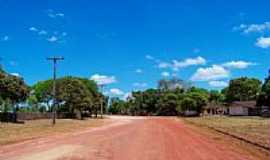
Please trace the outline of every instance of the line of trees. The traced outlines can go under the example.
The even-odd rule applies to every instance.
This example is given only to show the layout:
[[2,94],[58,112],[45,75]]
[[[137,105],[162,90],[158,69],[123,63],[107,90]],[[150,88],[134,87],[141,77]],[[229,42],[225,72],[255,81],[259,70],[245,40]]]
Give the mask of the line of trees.
[[[257,106],[270,106],[270,74],[263,83],[259,79],[243,77],[231,80],[229,86],[220,91],[210,91],[201,88],[197,88],[186,82],[180,79],[164,80],[158,81],[158,89],[148,89],[144,91],[134,91],[128,99],[124,101],[118,98],[111,98],[109,109],[105,107],[108,106],[108,98],[98,91],[98,85],[93,81],[85,78],[73,77],[69,76],[60,78],[56,80],[56,92],[57,112],[64,112],[72,114],[70,115],[78,114],[80,118],[82,114],[97,115],[103,102],[104,110],[112,114],[137,115],[159,115],[170,116],[188,114],[199,114],[206,105],[210,104],[214,104],[217,106],[223,104],[228,104],[234,101],[257,101]],[[52,112],[52,95],[53,81],[51,80],[42,81],[38,82],[32,86],[28,86],[23,79],[24,78],[11,75],[0,69],[0,112]]]
[[[173,116],[185,114],[189,112],[196,115],[201,112],[202,107],[208,103],[210,97],[207,90],[194,87],[192,87],[185,90],[181,88],[171,89],[166,90],[158,88],[159,89],[149,89],[144,91],[140,91],[132,92],[132,95],[125,101],[118,98],[112,99],[110,107],[108,111],[113,114],[132,115],[138,115],[169,116]],[[219,91],[217,94],[221,94]]]
[[[53,87],[53,80],[49,80],[43,81],[38,82],[32,86],[28,86],[24,81],[22,77],[19,77],[11,75],[2,70],[0,72],[0,112],[4,113],[11,112],[52,112],[52,103],[53,97],[52,93]],[[57,112],[64,112],[70,114],[70,118],[77,114],[77,118],[82,118],[82,115],[92,116],[93,113],[97,116],[100,109],[102,102],[105,110],[105,106],[107,106],[108,98],[98,91],[98,87],[95,81],[84,78],[75,77],[67,76],[68,77],[63,77],[56,80],[56,96]]]
[[243,77],[234,79],[230,81],[229,86],[220,91],[214,90],[209,91],[205,89],[193,87],[190,83],[187,83],[181,80],[174,79],[170,80],[162,80],[158,82],[158,89],[149,89],[144,91],[140,91],[132,92],[131,96],[125,101],[118,98],[112,99],[111,104],[108,111],[112,114],[135,115],[160,115],[164,116],[187,115],[199,115],[202,111],[203,107],[207,106],[209,104],[213,104],[216,106],[221,106],[228,105],[234,101],[257,101],[257,105],[260,106],[264,105],[266,106],[270,106],[270,75],[263,84],[260,80],[253,78]]

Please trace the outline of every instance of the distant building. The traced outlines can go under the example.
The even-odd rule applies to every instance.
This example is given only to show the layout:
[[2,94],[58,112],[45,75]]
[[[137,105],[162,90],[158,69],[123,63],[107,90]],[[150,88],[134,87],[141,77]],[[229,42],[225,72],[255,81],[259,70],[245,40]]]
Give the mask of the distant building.
[[256,101],[236,101],[232,103],[231,103],[229,107],[229,115],[234,116],[253,116],[260,115],[260,110],[256,105]]

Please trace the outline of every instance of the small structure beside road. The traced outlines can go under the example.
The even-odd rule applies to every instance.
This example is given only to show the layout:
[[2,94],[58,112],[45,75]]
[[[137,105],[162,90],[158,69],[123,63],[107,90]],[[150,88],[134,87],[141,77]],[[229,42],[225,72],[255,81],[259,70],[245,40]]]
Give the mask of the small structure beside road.
[[260,111],[259,107],[256,106],[256,101],[235,101],[231,103],[229,107],[229,115],[232,116],[255,116],[260,115]]

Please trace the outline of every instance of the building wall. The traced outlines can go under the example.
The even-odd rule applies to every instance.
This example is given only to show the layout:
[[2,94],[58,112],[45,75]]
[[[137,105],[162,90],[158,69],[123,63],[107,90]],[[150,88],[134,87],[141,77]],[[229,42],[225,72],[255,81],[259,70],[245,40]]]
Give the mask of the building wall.
[[236,116],[248,116],[249,115],[248,108],[239,106],[232,106],[234,107],[230,107],[229,110],[229,115]]

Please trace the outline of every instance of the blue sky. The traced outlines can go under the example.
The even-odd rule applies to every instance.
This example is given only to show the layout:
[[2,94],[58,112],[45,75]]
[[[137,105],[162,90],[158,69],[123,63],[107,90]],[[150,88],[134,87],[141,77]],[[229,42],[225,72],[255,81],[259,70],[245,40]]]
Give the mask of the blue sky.
[[123,95],[135,89],[143,89],[156,86],[156,81],[163,77],[168,78],[173,76],[192,81],[195,85],[209,89],[219,89],[225,86],[232,77],[247,76],[258,78],[262,80],[266,77],[267,71],[270,66],[270,55],[269,51],[270,45],[270,19],[269,8],[270,2],[266,0],[249,1],[243,0],[234,1],[230,0],[169,0],[165,1],[157,0],[76,0],[46,0],[42,1],[30,0],[26,1],[10,0],[0,0],[0,51],[4,67],[8,72],[18,74],[24,78],[31,85],[38,81],[50,78],[52,66],[45,58],[52,55],[61,55],[65,57],[64,61],[59,63],[59,76],[71,75],[92,78],[108,84],[105,89],[107,93]]

